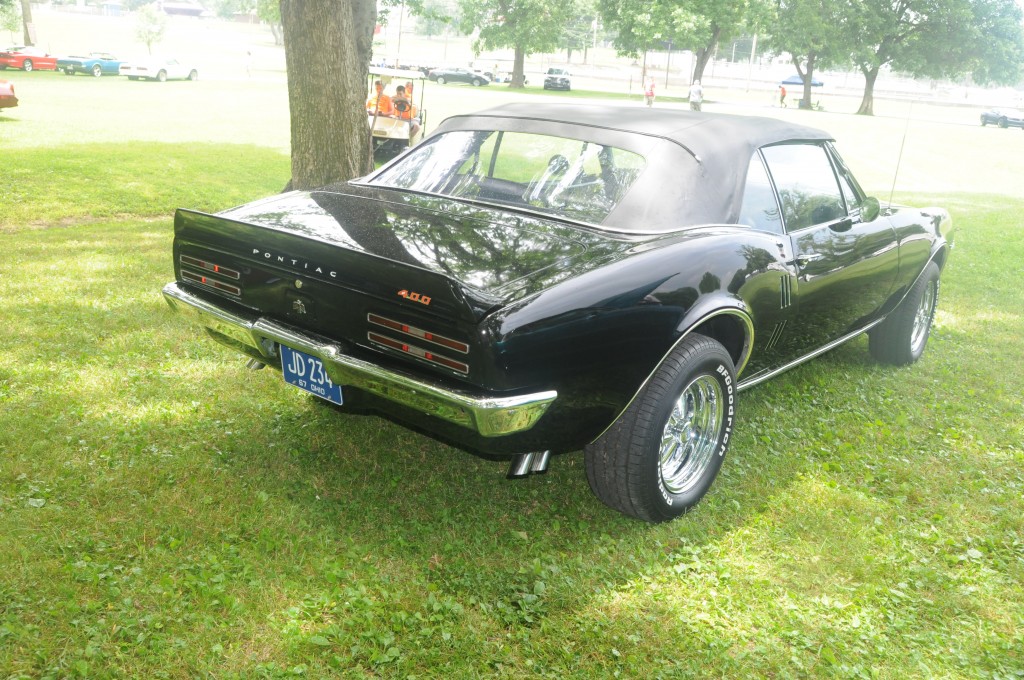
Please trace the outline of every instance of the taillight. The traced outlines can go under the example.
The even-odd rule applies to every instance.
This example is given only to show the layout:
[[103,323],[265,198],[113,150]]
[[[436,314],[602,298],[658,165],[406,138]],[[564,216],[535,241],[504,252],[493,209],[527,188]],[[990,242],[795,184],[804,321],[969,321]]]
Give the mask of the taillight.
[[226,292],[235,296],[241,296],[241,288],[221,279],[230,279],[236,281],[240,280],[240,272],[236,270],[208,261],[182,254],[179,259],[182,265],[181,272],[182,279],[216,290]]
[[467,363],[457,360],[410,342],[410,338],[468,355],[469,347],[466,343],[371,313],[367,315],[367,320],[374,325],[394,332],[398,337],[373,331],[368,332],[367,337],[371,342],[433,364],[438,365],[465,375],[469,374],[469,367]]

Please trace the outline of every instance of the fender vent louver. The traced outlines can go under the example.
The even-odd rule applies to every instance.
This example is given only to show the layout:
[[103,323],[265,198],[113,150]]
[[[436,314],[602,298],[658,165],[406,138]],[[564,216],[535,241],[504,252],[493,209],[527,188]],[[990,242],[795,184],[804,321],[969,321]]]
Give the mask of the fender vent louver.
[[792,305],[792,285],[791,278],[787,275],[781,277],[781,298],[780,305],[783,310]]
[[775,348],[775,347],[780,341],[784,333],[788,321],[782,321],[776,325],[776,326],[773,330],[765,349],[767,351]]

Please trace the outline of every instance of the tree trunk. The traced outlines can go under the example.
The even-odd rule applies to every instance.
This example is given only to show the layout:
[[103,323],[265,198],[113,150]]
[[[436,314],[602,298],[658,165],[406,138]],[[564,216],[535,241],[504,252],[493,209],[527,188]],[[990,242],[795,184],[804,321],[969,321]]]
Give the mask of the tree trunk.
[[23,27],[23,34],[24,46],[35,46],[35,29],[32,14],[30,0],[21,0]]
[[525,52],[521,47],[516,47],[514,54],[513,72],[509,87],[521,89],[524,88],[525,82],[524,66],[525,64]]
[[704,72],[709,61],[715,50],[719,38],[721,34],[721,29],[716,25],[712,25],[712,34],[706,45],[697,51],[697,57],[691,81],[702,80]]
[[858,115],[862,115],[873,116],[873,91],[879,72],[879,68],[865,69],[862,67],[862,72],[865,77],[865,86],[860,106],[856,113]]
[[282,26],[278,23],[274,22],[270,22],[269,26],[274,40],[274,44],[278,46],[283,45],[284,41],[283,31]]
[[798,62],[794,61],[797,65],[797,70],[803,81],[802,96],[799,106],[802,109],[812,109],[812,103],[811,95],[815,60],[817,55],[813,52],[810,52],[807,57],[806,72],[801,72],[799,66]]
[[281,0],[281,17],[284,35],[291,127],[291,189],[310,189],[362,175],[372,169],[372,156],[365,107],[368,85],[367,79],[376,15],[376,0]]

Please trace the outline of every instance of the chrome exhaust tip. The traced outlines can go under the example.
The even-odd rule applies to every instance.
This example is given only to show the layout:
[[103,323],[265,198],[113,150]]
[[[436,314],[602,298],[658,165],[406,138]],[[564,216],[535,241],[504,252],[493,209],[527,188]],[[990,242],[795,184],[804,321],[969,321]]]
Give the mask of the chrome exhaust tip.
[[530,469],[530,474],[546,474],[548,470],[551,454],[551,450],[546,450],[536,454],[531,464]]
[[512,460],[507,475],[507,479],[521,479],[529,476],[532,474],[543,474],[547,472],[551,454],[550,450],[526,453],[516,455]]
[[512,460],[507,475],[507,479],[519,479],[524,478],[530,475],[535,453],[531,452],[516,455]]
[[253,358],[248,361],[245,368],[252,370],[259,370],[264,368],[265,364]]

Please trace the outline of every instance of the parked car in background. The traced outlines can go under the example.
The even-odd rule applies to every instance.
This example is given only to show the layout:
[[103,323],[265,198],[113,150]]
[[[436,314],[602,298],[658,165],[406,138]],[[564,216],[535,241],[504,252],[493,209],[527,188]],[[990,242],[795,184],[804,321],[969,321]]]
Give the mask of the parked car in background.
[[982,126],[993,124],[1003,128],[1013,127],[1024,128],[1024,114],[1020,111],[1009,109],[991,109],[980,114],[980,121]]
[[429,80],[437,82],[438,84],[453,83],[463,83],[470,84],[474,86],[481,86],[490,84],[490,79],[481,72],[461,67],[446,67],[431,70],[428,75]]
[[58,58],[57,63],[57,69],[68,75],[74,75],[78,73],[91,75],[95,77],[106,75],[119,75],[119,69],[122,61],[109,53],[101,52],[92,52],[87,56],[70,56]]
[[14,85],[8,81],[4,80],[0,80],[0,109],[5,108],[12,108],[18,106],[19,100],[15,94]]
[[551,67],[546,72],[543,84],[543,89],[562,90],[571,90],[571,74],[566,68]]
[[194,81],[198,79],[198,70],[195,66],[181,62],[173,58],[157,58],[153,57],[121,63],[119,71],[120,75],[127,76],[129,80],[137,80],[142,79],[153,80],[162,82],[175,79],[185,79]]
[[912,364],[925,350],[951,245],[952,223],[945,209],[884,206],[864,193],[825,132],[783,120],[651,108],[528,103],[508,105],[447,119],[426,139],[367,177],[314,190],[289,192],[214,214],[177,210],[173,251],[174,280],[162,290],[167,301],[221,342],[251,359],[250,367],[273,366],[286,382],[350,411],[372,411],[477,452],[511,458],[510,478],[546,470],[551,455],[582,449],[590,488],[607,506],[654,523],[679,516],[707,493],[735,436],[740,392],[867,332],[869,353],[883,364]]
[[56,70],[57,58],[36,47],[28,46],[13,46],[0,51],[0,70],[11,68],[20,69],[27,72],[35,70]]

